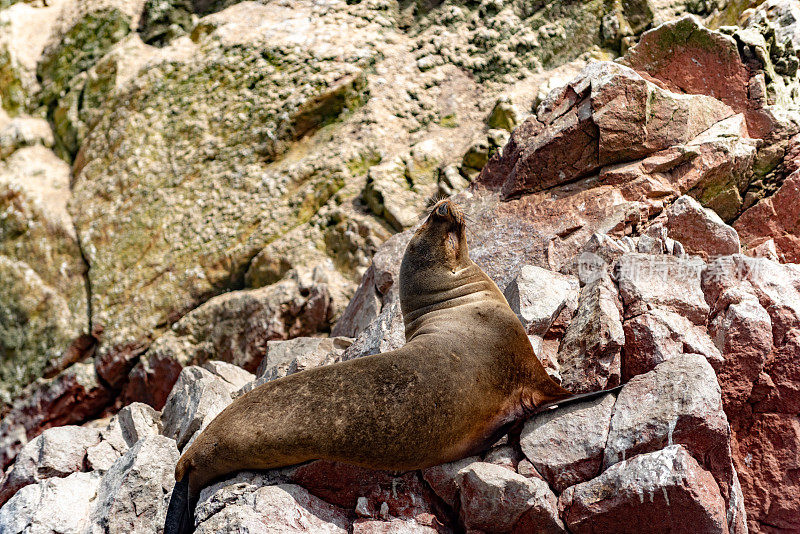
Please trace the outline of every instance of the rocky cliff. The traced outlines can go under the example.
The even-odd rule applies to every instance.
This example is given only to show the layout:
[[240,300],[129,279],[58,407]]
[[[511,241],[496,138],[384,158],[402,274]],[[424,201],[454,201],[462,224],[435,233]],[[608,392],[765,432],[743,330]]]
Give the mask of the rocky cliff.
[[0,427],[0,532],[160,532],[180,451],[232,399],[260,383],[313,367],[396,348],[404,342],[396,282],[403,249],[432,196],[450,194],[467,215],[471,256],[502,288],[551,375],[576,393],[624,384],[620,392],[533,417],[482,455],[419,472],[392,475],[321,461],[273,472],[243,473],[205,489],[197,510],[198,532],[796,532],[800,530],[800,198],[800,6],[790,0],[746,1],[437,2],[355,1],[187,2],[175,0],[0,1],[0,399],[3,403]]

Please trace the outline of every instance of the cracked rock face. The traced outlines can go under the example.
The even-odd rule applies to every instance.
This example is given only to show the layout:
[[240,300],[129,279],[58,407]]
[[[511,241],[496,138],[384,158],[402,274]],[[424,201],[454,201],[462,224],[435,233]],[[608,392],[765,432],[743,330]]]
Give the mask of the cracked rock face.
[[0,462],[0,532],[158,532],[163,522],[178,454],[232,399],[271,379],[403,346],[405,337],[399,298],[399,260],[432,194],[448,194],[466,214],[471,258],[502,288],[549,373],[571,391],[587,392],[622,384],[620,391],[534,415],[483,452],[450,464],[397,475],[323,460],[260,473],[242,472],[205,488],[196,510],[197,532],[640,532],[790,533],[800,529],[798,499],[800,306],[797,208],[800,161],[800,13],[795,2],[625,2],[472,2],[218,2],[75,0],[0,2]]
[[[573,532],[612,532],[629,533],[640,532],[644,524],[650,532],[683,532],[693,528],[703,532],[728,533],[724,502],[711,474],[701,468],[693,457],[681,446],[673,445],[656,452],[640,455],[612,467],[594,480],[571,487],[561,496],[559,504],[564,511],[567,527]],[[680,513],[670,513],[678,509]]]

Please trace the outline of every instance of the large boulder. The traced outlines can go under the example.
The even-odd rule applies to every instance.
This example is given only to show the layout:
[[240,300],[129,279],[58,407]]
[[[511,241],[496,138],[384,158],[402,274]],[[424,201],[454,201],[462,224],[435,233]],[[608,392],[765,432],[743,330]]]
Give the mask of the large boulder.
[[609,164],[638,159],[671,146],[688,142],[717,122],[732,115],[732,109],[711,97],[684,95],[667,91],[643,78],[633,70],[615,63],[598,62],[590,65],[576,78],[559,90],[554,90],[538,108],[536,118],[529,119],[515,131],[503,155],[511,160],[503,186],[503,197],[512,197],[545,189],[584,177]]
[[86,473],[78,472],[63,478],[50,478],[23,488],[0,509],[0,531],[15,534],[34,532],[44,534],[83,534],[89,523],[89,519],[100,497],[100,476],[96,473]]
[[65,426],[48,429],[25,445],[17,456],[15,461],[6,474],[0,486],[0,507],[21,488],[47,478],[56,477],[66,477],[73,473],[83,471],[87,455],[87,449],[98,444],[100,440],[100,433],[97,429],[72,426]]
[[[255,371],[266,353],[268,341],[311,334],[326,328],[331,318],[331,297],[325,285],[299,281],[293,277],[259,289],[234,291],[217,296],[185,315],[151,345],[145,359],[152,355],[159,359],[173,359],[176,366],[199,365],[211,360],[220,360],[231,363],[250,371]],[[139,355],[136,351],[116,353],[106,351],[98,359],[99,370],[107,381],[117,384],[126,379],[129,371]],[[135,370],[128,387],[132,397],[137,389],[145,389],[139,383],[146,378]],[[173,385],[165,383],[167,390]],[[154,375],[153,379],[162,378]],[[166,382],[168,375],[163,377]]]
[[178,448],[182,450],[192,437],[214,419],[231,401],[231,394],[237,389],[219,377],[207,370],[196,366],[189,366],[184,368],[167,399],[162,412],[163,434],[177,442]]
[[122,531],[141,533],[159,531],[163,526],[170,494],[175,482],[174,471],[179,455],[175,442],[171,439],[158,435],[141,439],[121,457],[114,464],[104,475],[97,490],[98,494],[97,504],[89,520],[86,532],[93,534],[105,533],[109,534]]
[[[243,2],[204,19],[197,44],[182,41],[153,61],[117,94],[129,104],[117,106],[111,97],[100,120],[84,141],[76,162],[74,213],[91,270],[94,323],[106,326],[103,352],[121,351],[143,341],[159,324],[169,323],[207,297],[231,287],[244,277],[249,260],[270,241],[307,220],[343,186],[348,170],[337,162],[328,164],[323,160],[276,172],[266,166],[288,148],[288,144],[362,103],[365,67],[375,60],[378,37],[365,27],[358,32],[342,30],[357,21],[342,14],[336,21],[313,15],[311,5],[296,10],[276,4],[265,5]],[[128,172],[129,156],[113,154],[118,143],[136,147],[148,156],[136,158],[137,172]],[[104,201],[99,193],[122,179],[124,195]],[[163,122],[159,136],[152,137],[152,114]],[[130,125],[147,122],[151,127],[130,129]],[[111,235],[126,235],[126,239],[106,239]]]
[[460,490],[461,518],[467,530],[478,530],[496,532],[523,532],[562,533],[566,532],[562,523],[558,516],[557,499],[545,482],[538,479],[527,478],[503,467],[483,462],[475,462],[460,470],[457,479]]
[[[615,402],[615,396],[608,394],[596,399],[534,416],[525,423],[520,438],[520,445],[523,453],[554,490],[560,493],[570,486],[591,479],[600,471]],[[582,429],[578,436],[574,431],[575,427]]]
[[0,367],[0,399],[7,404],[27,384],[47,371],[52,375],[86,354],[79,350],[69,351],[71,343],[88,330],[87,288],[84,276],[86,269],[66,207],[69,196],[70,167],[44,146],[31,146],[18,149],[0,165],[0,211],[4,214],[0,220],[0,269],[6,290],[0,295],[0,350],[5,356]]
[[572,533],[639,533],[645,524],[648,532],[659,533],[681,533],[698,532],[723,534],[729,532],[723,499],[713,477],[680,445],[673,445],[657,451],[641,455],[613,466],[593,480],[568,488],[560,497],[559,506],[563,511],[565,523]]

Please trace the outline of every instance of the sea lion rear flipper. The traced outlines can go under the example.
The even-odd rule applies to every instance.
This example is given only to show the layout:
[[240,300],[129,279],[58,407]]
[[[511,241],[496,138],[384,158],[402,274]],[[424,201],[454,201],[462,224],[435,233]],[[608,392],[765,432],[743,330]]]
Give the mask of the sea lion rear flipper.
[[193,504],[197,499],[192,499],[189,493],[189,476],[185,475],[182,480],[176,482],[173,489],[169,504],[164,527],[164,534],[191,534],[194,530],[194,508]]
[[551,409],[576,402],[590,400],[608,393],[613,393],[619,391],[624,385],[618,385],[618,386],[604,390],[595,391],[591,392],[574,395],[551,402],[548,402],[537,406],[533,412],[534,413],[539,413]]

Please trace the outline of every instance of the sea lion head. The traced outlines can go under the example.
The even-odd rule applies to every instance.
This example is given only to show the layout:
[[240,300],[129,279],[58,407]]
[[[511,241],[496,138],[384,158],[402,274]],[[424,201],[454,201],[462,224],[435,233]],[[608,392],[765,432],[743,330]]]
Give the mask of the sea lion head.
[[416,329],[420,316],[440,305],[449,301],[457,290],[467,282],[467,273],[477,269],[470,259],[468,253],[464,215],[452,201],[446,199],[438,202],[434,205],[429,215],[410,240],[401,263],[399,282],[400,302],[406,328],[407,339]]
[[464,213],[449,199],[445,199],[438,202],[433,206],[429,215],[413,236],[406,249],[401,268],[401,280],[405,278],[403,272],[413,267],[416,272],[432,268],[438,271],[448,270],[454,272],[468,265],[470,261],[467,246],[465,222]]

